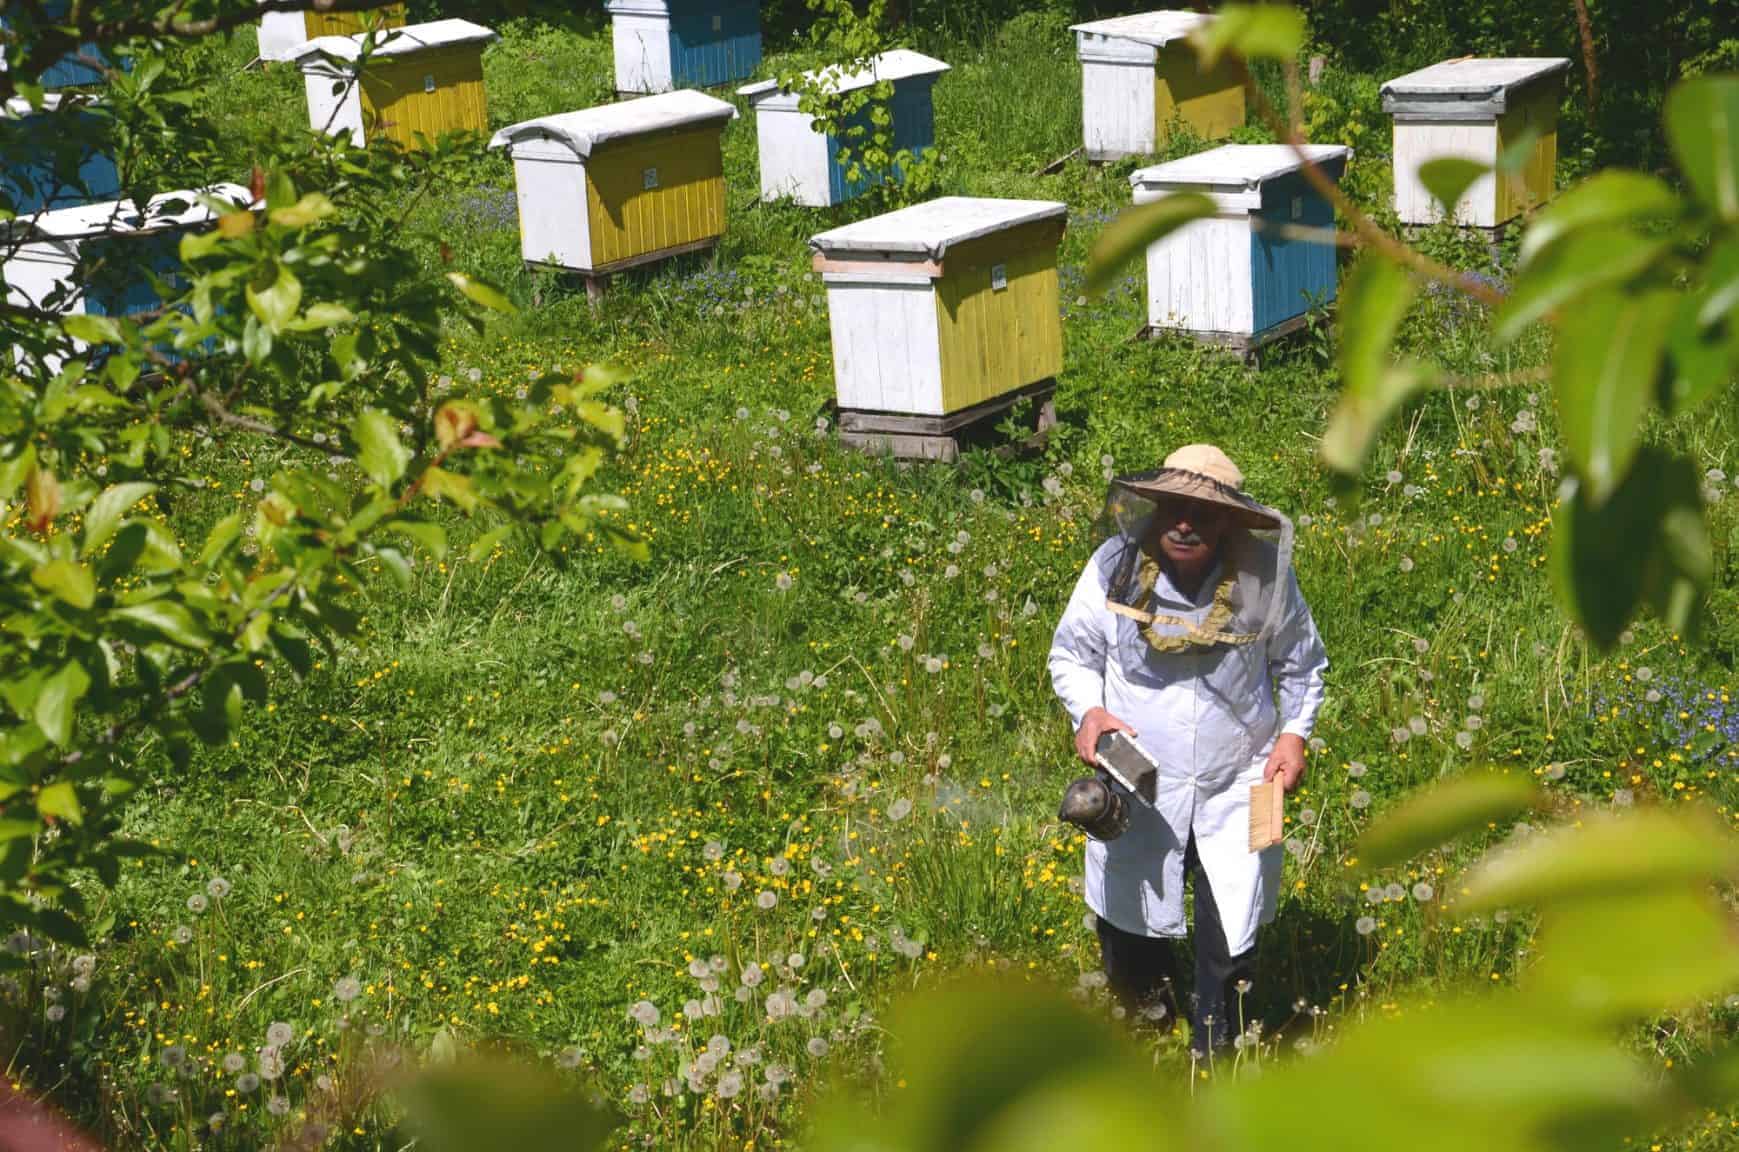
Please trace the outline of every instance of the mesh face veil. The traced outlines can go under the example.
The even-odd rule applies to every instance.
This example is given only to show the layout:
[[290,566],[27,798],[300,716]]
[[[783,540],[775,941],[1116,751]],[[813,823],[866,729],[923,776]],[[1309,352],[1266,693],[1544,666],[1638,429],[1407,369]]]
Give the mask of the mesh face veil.
[[[1265,639],[1282,622],[1293,541],[1293,525],[1284,515],[1251,499],[1241,491],[1194,472],[1163,468],[1113,479],[1100,523],[1100,561],[1107,576],[1107,608],[1118,616],[1118,646],[1126,661],[1144,660],[1153,654],[1247,646]],[[1161,503],[1182,498],[1215,505],[1225,516],[1215,567],[1210,571],[1211,596],[1201,608],[1156,595],[1160,574]]]

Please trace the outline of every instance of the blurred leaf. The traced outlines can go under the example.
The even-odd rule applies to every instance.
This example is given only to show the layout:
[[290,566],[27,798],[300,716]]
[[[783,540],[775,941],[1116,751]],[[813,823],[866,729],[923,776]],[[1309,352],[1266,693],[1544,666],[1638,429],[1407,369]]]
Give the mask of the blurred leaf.
[[299,318],[288,324],[289,330],[296,332],[321,331],[354,321],[355,317],[351,311],[342,305],[328,301],[321,301],[308,306]]
[[293,319],[300,305],[302,294],[301,282],[283,264],[273,264],[273,280],[258,290],[251,282],[245,289],[246,300],[252,313],[275,335],[283,332]]
[[1531,218],[1520,243],[1520,266],[1525,268],[1530,261],[1559,239],[1585,228],[1600,228],[1641,219],[1660,219],[1675,216],[1683,208],[1678,197],[1662,180],[1650,175],[1621,169],[1610,169],[1596,174],[1567,190]]
[[1739,844],[1731,833],[1701,810],[1687,807],[1675,809],[1643,808],[1620,815],[1601,814],[1584,817],[1579,825],[1535,834],[1491,853],[1467,878],[1467,891],[1455,910],[1466,916],[1503,907],[1530,905],[1554,906],[1568,900],[1617,897],[1733,877],[1739,869]]
[[[1157,1084],[1147,1091],[1131,1091],[1131,1082],[1141,1085],[1140,1068],[1134,1067],[1122,1078],[1108,1078],[1102,1069],[1076,1077],[1059,1077],[1012,1101],[971,1147],[978,1152],[1052,1152],[1059,1149],[1139,1149],[1143,1152],[1163,1152],[1167,1149],[1197,1147],[1191,1139],[1192,1117],[1188,1100],[1167,1100]],[[1154,1117],[1163,1107],[1166,1121],[1155,1125]]]
[[1739,220],[1739,75],[1708,74],[1682,81],[1669,92],[1666,103],[1666,123],[1668,136],[1682,172],[1698,199],[1719,218],[1728,221]]
[[89,568],[73,559],[58,559],[34,568],[31,573],[31,581],[34,585],[79,609],[88,609],[93,605],[96,591],[94,578]]
[[1550,247],[1516,276],[1511,290],[1495,317],[1495,332],[1500,340],[1512,341],[1531,324],[1591,290],[1624,282],[1647,268],[1669,246],[1665,240],[1645,238],[1627,228],[1602,228],[1572,233]]
[[1649,1018],[1739,988],[1739,944],[1725,911],[1705,888],[1654,887],[1642,892],[1600,894],[1556,905],[1543,919],[1532,949],[1537,958],[1524,975],[1525,986],[1537,999],[1559,1005],[1574,1017],[1616,1020]]
[[478,504],[478,497],[469,477],[436,467],[430,467],[424,472],[422,492],[430,498],[438,500],[444,499],[467,511],[473,510]]
[[1704,608],[1714,572],[1713,544],[1704,514],[1699,477],[1690,461],[1675,457],[1663,466],[1657,486],[1658,546],[1650,550],[1644,591],[1654,612],[1675,632],[1693,637],[1700,632]]
[[1728,237],[1713,244],[1704,261],[1702,282],[1679,300],[1667,336],[1667,350],[1672,369],[1662,388],[1661,405],[1671,415],[1694,411],[1732,381],[1739,366],[1739,239]]
[[1445,217],[1453,220],[1461,200],[1471,186],[1492,169],[1490,165],[1459,156],[1439,156],[1420,164],[1417,174],[1420,182],[1432,196],[1442,204]]
[[75,825],[82,823],[82,809],[72,782],[61,780],[43,786],[37,797],[37,806],[39,813],[46,817],[53,817]]
[[432,557],[436,559],[444,558],[447,551],[447,536],[444,528],[437,524],[429,522],[398,519],[386,523],[382,526],[384,530],[397,533],[414,542]]
[[488,557],[495,547],[508,538],[512,531],[511,526],[505,525],[487,532],[475,540],[468,551],[467,557],[469,562],[476,563]]
[[89,675],[77,661],[68,661],[42,683],[32,709],[32,718],[54,744],[64,747],[69,743],[73,734],[77,705],[89,689],[91,682]]
[[118,608],[111,615],[115,619],[143,627],[180,646],[192,648],[204,648],[210,644],[210,638],[186,606],[171,600],[155,600]]
[[1410,794],[1399,806],[1386,813],[1361,836],[1355,854],[1365,869],[1376,870],[1401,864],[1422,852],[1434,849],[1464,834],[1485,830],[1491,822],[1514,817],[1540,800],[1537,788],[1526,777],[1476,770],[1437,783]]
[[1643,419],[1653,394],[1676,297],[1668,291],[1653,291],[1636,295],[1600,290],[1583,298],[1575,309],[1564,312],[1557,321],[1553,376],[1561,431],[1568,455],[1591,504],[1603,505],[1626,476],[1640,442]]
[[269,219],[272,224],[290,228],[300,229],[333,215],[336,209],[327,196],[318,192],[310,192],[302,196],[294,205],[270,210]]
[[1370,445],[1395,410],[1409,395],[1429,385],[1435,373],[1416,362],[1392,362],[1392,346],[1417,291],[1417,284],[1404,269],[1372,253],[1358,261],[1341,292],[1339,306],[1341,395],[1326,429],[1320,449],[1323,460],[1332,470],[1355,475],[1362,467]]
[[97,314],[75,313],[62,318],[61,326],[68,335],[89,344],[125,344],[125,330],[118,319]]
[[428,1152],[582,1152],[603,1147],[617,1120],[602,1101],[539,1067],[493,1062],[474,1057],[430,1066],[396,1093],[406,1112],[405,1125],[417,1135],[417,1147]]
[[1089,255],[1086,283],[1088,295],[1100,296],[1126,264],[1142,255],[1149,246],[1191,221],[1215,216],[1217,209],[1211,198],[1199,193],[1187,192],[1168,195],[1157,201],[1124,209],[1098,236]]
[[122,518],[132,506],[157,490],[157,484],[145,482],[129,482],[111,486],[98,495],[85,514],[82,552],[87,556],[105,543],[112,537]]
[[1240,5],[1230,4],[1219,9],[1216,18],[1199,26],[1190,36],[1203,72],[1213,69],[1223,55],[1230,53],[1246,60],[1265,59],[1292,60],[1302,50],[1306,28],[1303,14],[1290,6],[1279,4]]
[[489,310],[504,313],[514,313],[516,309],[509,298],[497,288],[483,281],[459,272],[447,272],[447,279],[468,299]]
[[363,409],[354,422],[351,430],[358,447],[358,461],[368,476],[377,484],[388,489],[404,476],[411,454],[400,440],[398,422],[380,409]]

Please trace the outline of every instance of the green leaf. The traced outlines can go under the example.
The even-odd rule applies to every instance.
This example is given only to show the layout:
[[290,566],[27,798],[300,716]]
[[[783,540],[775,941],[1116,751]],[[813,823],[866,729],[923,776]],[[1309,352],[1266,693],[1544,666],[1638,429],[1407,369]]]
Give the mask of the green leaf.
[[488,557],[495,547],[507,538],[512,532],[512,525],[504,525],[488,532],[477,538],[472,544],[467,554],[468,562],[477,563]]
[[1668,291],[1652,291],[1635,295],[1600,290],[1583,298],[1574,309],[1563,311],[1556,325],[1553,382],[1565,448],[1591,504],[1603,505],[1624,479],[1639,446],[1644,416],[1654,393],[1676,297]]
[[146,629],[179,646],[198,649],[207,647],[210,643],[210,637],[188,608],[179,602],[160,599],[118,608],[110,615],[114,619]]
[[445,499],[466,511],[472,511],[480,501],[469,477],[436,467],[430,467],[424,472],[422,493],[432,499],[439,500]]
[[133,505],[156,491],[157,485],[147,482],[128,482],[109,487],[97,496],[85,513],[82,553],[88,556],[112,537],[126,513]]
[[1520,248],[1520,264],[1524,269],[1528,263],[1556,241],[1582,229],[1601,228],[1642,219],[1664,219],[1676,216],[1683,208],[1678,196],[1661,180],[1651,175],[1620,169],[1610,169],[1597,174],[1566,191],[1532,217],[1522,237]]
[[1668,136],[1681,170],[1698,199],[1718,217],[1729,222],[1739,220],[1739,75],[1709,74],[1683,81],[1674,87],[1666,100],[1666,123]]
[[245,294],[250,310],[269,331],[275,335],[285,330],[295,316],[302,298],[302,287],[299,280],[283,264],[274,264],[272,281],[258,289],[251,283],[246,286]]
[[495,312],[510,313],[517,311],[509,298],[497,288],[483,281],[460,272],[447,272],[447,279],[466,297],[478,305]]
[[1455,907],[1459,915],[1479,914],[1499,908],[1538,905],[1552,907],[1568,901],[1648,894],[1664,888],[1707,883],[1739,874],[1739,841],[1710,814],[1692,807],[1672,808],[1638,808],[1622,815],[1599,814],[1583,816],[1579,824],[1535,834],[1490,855],[1466,878],[1467,892]]
[[1674,632],[1690,635],[1699,634],[1714,573],[1713,541],[1704,515],[1699,479],[1693,466],[1684,458],[1673,458],[1662,469],[1659,485],[1659,544],[1650,553],[1644,588],[1652,609]]
[[58,559],[32,569],[31,580],[34,585],[79,609],[89,609],[94,602],[96,587],[92,572],[84,565],[71,559]]
[[1694,411],[1732,382],[1739,367],[1739,272],[1739,239],[1729,238],[1713,246],[1705,262],[1703,282],[1679,300],[1667,336],[1667,350],[1672,370],[1661,391],[1661,405],[1671,416]]
[[444,558],[447,552],[447,537],[445,529],[436,523],[399,519],[388,522],[382,526],[383,530],[399,534],[414,542],[436,560]]
[[409,591],[413,584],[414,576],[412,566],[402,552],[392,547],[378,547],[374,550],[384,569],[401,591]]
[[327,301],[312,304],[304,310],[303,315],[288,326],[291,331],[300,332],[321,331],[354,321],[354,313],[343,305]]
[[1156,201],[1123,210],[1097,237],[1089,256],[1086,284],[1089,295],[1099,296],[1127,263],[1139,257],[1147,247],[1192,221],[1214,216],[1218,210],[1211,198],[1199,193],[1186,192],[1168,195]]
[[1539,794],[1533,783],[1524,777],[1479,770],[1446,780],[1414,793],[1370,827],[1357,843],[1356,856],[1367,870],[1377,870],[1400,864],[1425,851],[1434,849],[1461,835],[1485,830],[1491,822],[1515,817],[1539,801]]
[[1349,476],[1359,472],[1372,441],[1396,409],[1413,393],[1431,384],[1435,374],[1425,366],[1409,361],[1391,362],[1392,345],[1416,293],[1418,285],[1401,267],[1377,255],[1367,255],[1355,266],[1340,296],[1340,357],[1342,393],[1323,436],[1320,452],[1326,465]]
[[324,193],[310,192],[302,196],[295,204],[271,210],[267,216],[271,224],[296,229],[301,229],[335,214],[336,208]]
[[62,820],[74,825],[82,823],[82,809],[72,782],[61,780],[43,786],[37,797],[37,808],[41,815]]
[[1191,35],[1203,72],[1214,68],[1224,54],[1230,53],[1246,60],[1265,59],[1292,60],[1302,49],[1306,30],[1304,14],[1283,4],[1229,5],[1219,8],[1216,18],[1199,26]]
[[1473,184],[1492,169],[1489,165],[1460,156],[1440,156],[1425,162],[1418,167],[1418,178],[1430,194],[1442,204],[1445,218],[1454,219],[1461,200]]
[[211,567],[240,537],[244,527],[243,513],[235,512],[221,519],[210,529],[199,557],[199,562],[202,567]]
[[410,450],[400,441],[397,421],[382,411],[375,409],[365,409],[357,417],[351,430],[358,447],[358,460],[364,470],[376,484],[389,488],[403,478],[411,456]]
[[62,317],[61,326],[68,335],[89,344],[125,344],[125,329],[120,320],[107,316],[92,314],[76,313]]
[[32,709],[32,718],[54,744],[65,747],[72,738],[77,705],[89,689],[91,681],[83,667],[75,661],[69,661],[43,682]]
[[1592,290],[1624,282],[1649,267],[1669,245],[1665,240],[1645,238],[1627,228],[1604,228],[1571,233],[1547,249],[1516,275],[1512,290],[1498,310],[1493,329],[1500,340],[1512,341],[1534,322]]
[[432,1152],[472,1152],[508,1148],[521,1152],[590,1152],[604,1147],[617,1118],[596,1094],[582,1091],[542,1067],[489,1061],[473,1057],[432,1064],[396,1093],[406,1113],[406,1124],[417,1136],[417,1147]]

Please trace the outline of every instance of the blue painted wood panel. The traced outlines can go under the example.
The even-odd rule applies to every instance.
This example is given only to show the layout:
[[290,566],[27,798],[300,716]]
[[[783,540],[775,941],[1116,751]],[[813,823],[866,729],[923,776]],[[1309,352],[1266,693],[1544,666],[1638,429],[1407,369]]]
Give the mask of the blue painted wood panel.
[[715,87],[750,77],[763,58],[758,0],[670,0],[670,53],[674,89]]
[[[1256,334],[1306,312],[1312,301],[1332,301],[1336,293],[1336,247],[1299,238],[1289,238],[1253,229],[1251,243],[1253,330]],[[1262,208],[1255,214],[1268,221],[1328,229],[1334,226],[1333,206],[1310,188],[1301,174],[1295,173],[1266,182],[1262,190]]]
[[[934,146],[935,137],[933,101],[934,76],[910,77],[894,82],[894,90],[889,102],[894,151],[909,151],[917,158]],[[831,133],[827,139],[830,198],[836,205],[861,194],[870,186],[870,180],[863,176],[854,181],[846,178],[850,164],[841,162],[839,140]],[[854,124],[867,125],[870,119],[867,106],[854,117]],[[904,178],[900,165],[895,165],[894,180]]]
[[80,276],[86,285],[85,308],[87,313],[111,316],[126,316],[158,310],[165,302],[145,273],[146,269],[174,285],[181,283],[181,264],[179,256],[180,230],[169,229],[147,234],[120,234],[84,242],[80,255]]
[[16,213],[24,214],[117,198],[119,191],[118,173],[112,156],[88,148],[91,139],[100,139],[99,118],[86,110],[42,111],[0,121],[0,189]]
[[[85,43],[76,52],[66,55],[43,71],[38,82],[47,90],[90,86],[102,83],[102,72],[78,59],[80,55],[104,60],[105,56],[95,43]],[[42,5],[44,14],[50,21],[62,18],[70,11],[70,0],[50,0]],[[0,28],[10,27],[7,17],[0,13]]]

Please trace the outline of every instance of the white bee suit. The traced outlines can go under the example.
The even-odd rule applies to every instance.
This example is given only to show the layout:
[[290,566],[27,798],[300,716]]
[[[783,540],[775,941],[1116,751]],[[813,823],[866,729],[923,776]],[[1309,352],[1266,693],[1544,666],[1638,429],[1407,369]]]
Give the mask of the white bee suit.
[[[1253,948],[1258,925],[1274,919],[1283,855],[1279,845],[1254,854],[1248,850],[1249,788],[1262,781],[1266,760],[1280,731],[1308,739],[1323,699],[1326,652],[1288,564],[1280,575],[1282,597],[1270,627],[1243,637],[1243,643],[1188,645],[1177,651],[1155,650],[1128,619],[1108,607],[1108,587],[1129,539],[1113,537],[1098,549],[1079,579],[1055,634],[1048,661],[1054,687],[1077,730],[1088,710],[1099,705],[1135,729],[1138,741],[1159,765],[1155,809],[1133,803],[1129,831],[1112,842],[1087,841],[1085,900],[1098,915],[1125,932],[1154,937],[1186,936],[1183,894],[1185,848],[1193,832],[1233,956]],[[1184,627],[1206,621],[1218,590],[1229,584],[1218,561],[1193,599],[1182,595],[1157,565],[1150,566],[1151,610]],[[1266,547],[1239,532],[1244,557]]]

